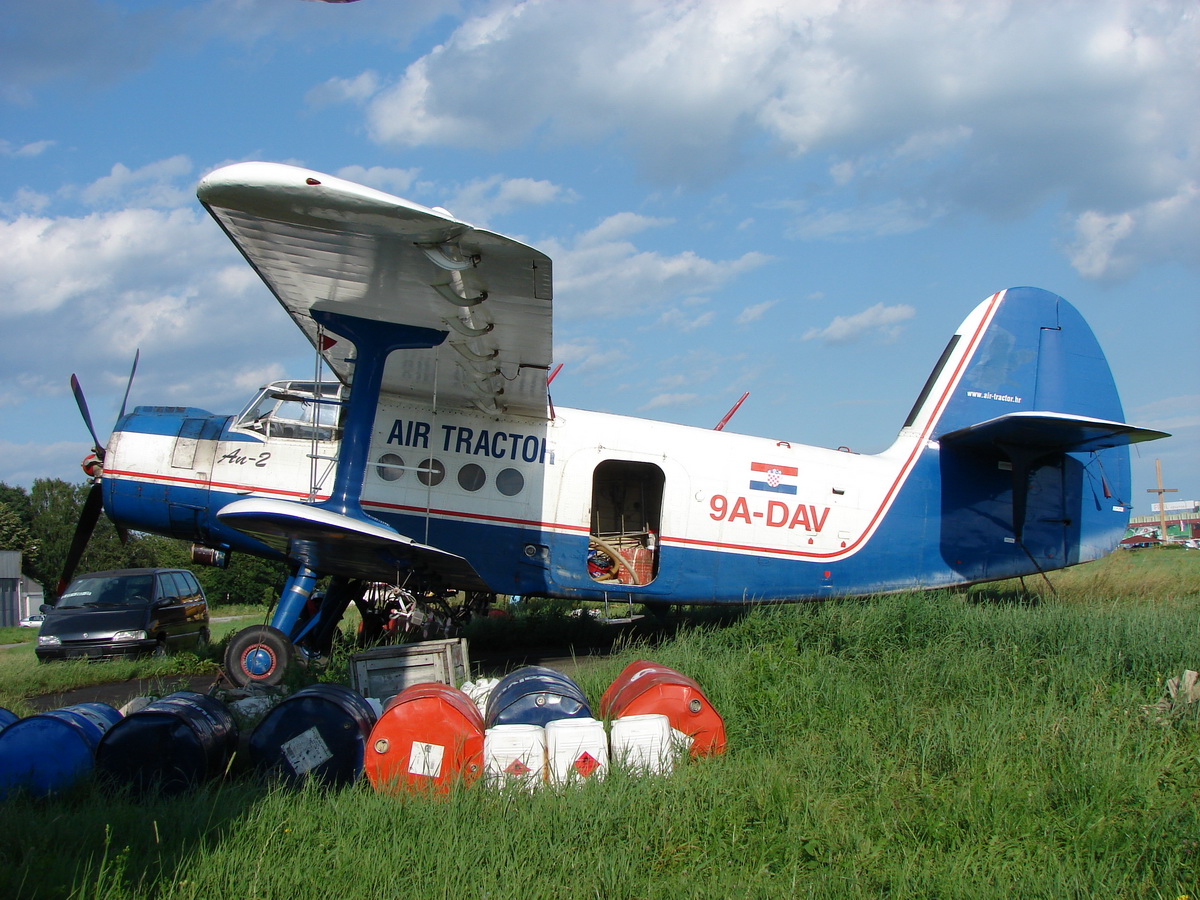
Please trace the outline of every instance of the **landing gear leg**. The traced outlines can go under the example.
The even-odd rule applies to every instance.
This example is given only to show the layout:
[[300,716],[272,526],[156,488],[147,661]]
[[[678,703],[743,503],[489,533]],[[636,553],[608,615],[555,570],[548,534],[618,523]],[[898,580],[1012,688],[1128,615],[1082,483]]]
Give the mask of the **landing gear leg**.
[[367,585],[360,580],[334,576],[331,581],[314,620],[306,629],[311,628],[307,635],[303,634],[297,637],[297,642],[310,649],[311,653],[319,654],[327,658],[331,651],[334,632],[350,602],[362,596]]
[[300,618],[315,586],[318,577],[317,573],[300,565],[287,582],[270,625],[291,638],[295,636]]

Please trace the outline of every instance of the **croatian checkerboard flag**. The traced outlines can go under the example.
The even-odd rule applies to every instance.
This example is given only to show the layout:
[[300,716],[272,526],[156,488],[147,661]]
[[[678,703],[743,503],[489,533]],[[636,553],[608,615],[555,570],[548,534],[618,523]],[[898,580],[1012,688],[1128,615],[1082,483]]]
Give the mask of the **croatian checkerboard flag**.
[[798,468],[789,466],[783,466],[758,462],[751,462],[751,479],[749,483],[750,489],[785,494],[795,495],[798,489],[794,483],[788,483],[785,479],[795,479],[798,475]]

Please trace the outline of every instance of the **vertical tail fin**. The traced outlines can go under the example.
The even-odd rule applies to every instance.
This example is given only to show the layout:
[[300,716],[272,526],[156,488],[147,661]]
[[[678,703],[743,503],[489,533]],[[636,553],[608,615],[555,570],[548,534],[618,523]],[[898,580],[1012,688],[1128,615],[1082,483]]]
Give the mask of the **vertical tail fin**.
[[1124,533],[1130,497],[1128,443],[1164,437],[1163,433],[1127,425],[1111,372],[1092,331],[1074,307],[1056,295],[1034,288],[1016,288],[995,294],[972,311],[951,341],[905,422],[905,431],[940,445],[944,557],[980,578],[1019,574],[1026,563],[1053,568],[1095,558],[1111,550]]
[[1011,413],[1047,412],[1123,423],[1122,407],[1108,364],[1090,328],[1072,305],[1062,298],[1041,289],[1022,287],[996,293],[975,308],[956,332],[904,424],[932,439]]

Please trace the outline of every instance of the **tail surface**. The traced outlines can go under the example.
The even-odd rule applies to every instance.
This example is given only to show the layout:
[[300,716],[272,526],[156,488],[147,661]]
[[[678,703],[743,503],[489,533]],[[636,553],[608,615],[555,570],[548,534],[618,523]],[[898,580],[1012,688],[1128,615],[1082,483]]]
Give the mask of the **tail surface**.
[[905,423],[905,431],[939,444],[942,498],[942,554],[947,563],[982,580],[1016,574],[1032,560],[1036,568],[1055,568],[1096,558],[1110,552],[1125,533],[1131,498],[1128,444],[1167,436],[1163,433],[1127,425],[1110,368],[1092,332],[1078,311],[1063,298],[1036,288],[1021,287],[997,293],[973,310],[950,342]]

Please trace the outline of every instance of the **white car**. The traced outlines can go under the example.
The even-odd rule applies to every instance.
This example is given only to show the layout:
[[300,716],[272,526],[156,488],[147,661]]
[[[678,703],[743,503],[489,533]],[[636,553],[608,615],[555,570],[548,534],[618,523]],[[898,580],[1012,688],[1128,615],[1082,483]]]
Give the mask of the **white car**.
[[20,627],[40,628],[41,625],[45,617],[43,614],[31,614],[20,619],[19,622]]

